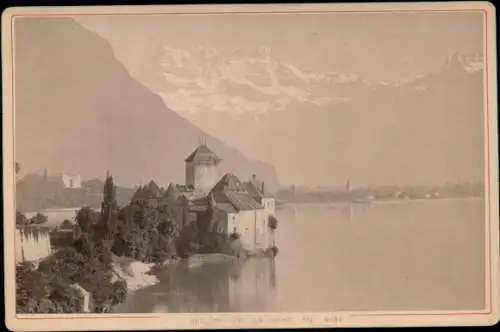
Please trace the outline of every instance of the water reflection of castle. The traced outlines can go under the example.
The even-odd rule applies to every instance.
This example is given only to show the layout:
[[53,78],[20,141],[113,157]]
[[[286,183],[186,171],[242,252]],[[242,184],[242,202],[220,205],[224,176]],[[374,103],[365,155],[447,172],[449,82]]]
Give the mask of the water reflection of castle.
[[267,258],[253,258],[241,263],[222,263],[191,269],[181,264],[164,272],[159,276],[160,282],[156,285],[136,292],[127,297],[127,301],[116,310],[122,313],[141,313],[160,312],[181,313],[196,312],[200,313],[223,312],[247,312],[270,311],[272,307],[276,289],[275,260]]

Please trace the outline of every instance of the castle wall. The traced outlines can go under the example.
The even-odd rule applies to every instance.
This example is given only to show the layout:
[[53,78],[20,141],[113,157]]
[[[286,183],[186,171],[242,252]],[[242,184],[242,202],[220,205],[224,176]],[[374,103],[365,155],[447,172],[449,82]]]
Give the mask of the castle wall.
[[265,210],[249,210],[245,211],[241,211],[237,213],[228,213],[228,231],[230,235],[236,228],[236,232],[241,236],[240,240],[243,246],[246,250],[253,251],[259,249],[267,249],[268,240],[267,217]]
[[275,215],[275,199],[271,197],[263,197],[261,203],[263,205],[265,210],[268,215]]
[[25,261],[34,261],[50,255],[52,249],[51,248],[50,235],[48,230],[42,228],[30,227],[16,228],[15,240],[16,254],[16,264]]

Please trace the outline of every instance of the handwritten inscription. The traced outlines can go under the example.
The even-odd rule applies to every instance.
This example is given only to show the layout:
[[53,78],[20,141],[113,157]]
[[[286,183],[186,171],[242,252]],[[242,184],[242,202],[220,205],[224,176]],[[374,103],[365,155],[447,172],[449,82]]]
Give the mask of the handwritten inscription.
[[191,327],[196,329],[205,328],[228,327],[246,327],[253,328],[279,326],[284,325],[288,327],[297,326],[297,327],[310,326],[334,326],[339,325],[342,321],[342,317],[334,314],[318,315],[280,315],[248,315],[214,316],[205,318],[201,317],[191,318]]
[[275,317],[271,318],[272,322],[275,323],[289,323],[292,319],[292,317],[290,316],[277,316],[279,317]]
[[337,315],[329,315],[331,314],[324,316],[324,322],[328,324],[335,325],[337,325],[341,323],[342,321],[342,317]]

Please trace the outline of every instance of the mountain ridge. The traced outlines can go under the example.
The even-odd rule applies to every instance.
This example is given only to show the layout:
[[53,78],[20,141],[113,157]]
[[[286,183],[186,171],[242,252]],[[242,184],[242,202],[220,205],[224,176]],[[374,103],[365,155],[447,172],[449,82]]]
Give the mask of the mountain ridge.
[[[163,57],[161,68],[170,70],[162,81],[155,81],[156,89],[177,112],[209,132],[219,134],[222,138],[232,142],[249,156],[270,161],[276,166],[286,183],[339,184],[352,177],[365,184],[423,183],[428,184],[446,181],[475,181],[483,178],[483,90],[484,59],[481,54],[451,54],[439,70],[392,82],[369,82],[353,74],[330,73],[306,74],[292,65],[295,76],[267,74],[266,68],[283,68],[283,62],[272,61],[269,50],[258,60],[217,58],[216,49],[209,52],[213,63],[202,62],[205,69],[197,72],[196,80],[202,84],[194,84],[186,73],[196,73],[197,65],[187,66],[181,59],[195,59],[193,55],[182,51],[178,64],[181,72],[176,74],[167,57]],[[250,63],[260,63],[261,68],[244,67]],[[267,83],[267,88],[255,87],[258,79],[261,85]],[[237,65],[227,65],[224,61],[233,61]],[[225,67],[242,70],[232,72]],[[179,109],[176,98],[181,102]]]
[[[238,114],[246,113],[261,114],[270,111],[284,111],[293,102],[323,105],[350,101],[385,87],[398,87],[434,74],[433,72],[388,82],[380,81],[368,81],[353,73],[336,71],[318,72],[305,70],[288,62],[273,58],[270,48],[261,48],[259,57],[245,57],[236,49],[231,52],[221,53],[210,47],[200,46],[193,51],[175,49],[164,45],[158,57],[158,67],[152,67],[163,75],[163,85],[160,81],[152,88],[160,94],[169,105],[178,112],[196,114],[208,104],[212,111],[232,112]],[[481,54],[464,55],[456,53],[451,55],[442,66],[465,65],[472,63],[482,69],[483,61]],[[146,81],[150,80],[146,71],[142,80]]]

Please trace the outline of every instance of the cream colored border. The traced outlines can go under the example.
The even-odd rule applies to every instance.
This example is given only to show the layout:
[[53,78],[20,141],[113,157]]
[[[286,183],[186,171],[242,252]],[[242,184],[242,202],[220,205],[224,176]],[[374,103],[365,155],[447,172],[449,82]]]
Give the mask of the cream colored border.
[[[345,327],[404,326],[491,325],[499,321],[499,267],[498,174],[497,143],[496,49],[495,8],[488,2],[477,2],[417,3],[325,4],[225,5],[166,6],[131,6],[16,8],[9,8],[2,14],[2,46],[4,118],[3,124],[4,196],[4,216],[6,325],[9,329],[17,331],[106,330],[178,329],[221,328]],[[485,105],[486,146],[485,151],[487,177],[486,181],[487,201],[486,239],[492,239],[485,249],[489,280],[487,284],[487,310],[482,312],[360,312],[338,313],[283,313],[235,314],[205,314],[85,315],[15,315],[15,305],[14,252],[13,248],[15,211],[14,202],[14,155],[13,73],[12,52],[15,41],[11,39],[11,21],[17,16],[69,16],[86,14],[99,15],[163,15],[167,14],[206,15],[226,14],[237,15],[283,15],[295,13],[323,14],[327,12],[347,12],[355,14],[362,12],[378,12],[382,13],[403,12],[415,14],[426,11],[444,11],[482,12],[485,16],[485,55],[487,59]]]

